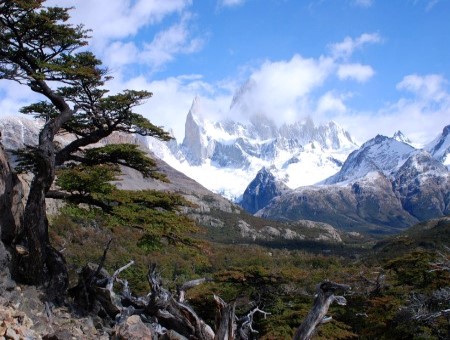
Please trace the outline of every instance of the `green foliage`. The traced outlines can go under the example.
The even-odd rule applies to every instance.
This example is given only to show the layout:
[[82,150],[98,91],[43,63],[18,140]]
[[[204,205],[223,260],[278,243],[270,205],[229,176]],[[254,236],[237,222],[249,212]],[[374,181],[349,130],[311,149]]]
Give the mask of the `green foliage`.
[[64,52],[71,53],[76,49],[87,44],[88,31],[83,29],[82,25],[74,27],[66,23],[69,18],[68,9],[56,7],[43,7],[44,1],[40,0],[31,1],[17,0],[1,0],[0,5],[0,59],[0,79],[11,79],[26,83],[45,79],[56,80],[66,79],[68,75],[76,73],[76,68],[65,67],[59,68],[55,66],[61,64],[66,55]]
[[104,195],[109,194],[116,188],[110,182],[116,179],[117,173],[118,172],[117,168],[107,165],[101,165],[92,166],[78,165],[65,168],[58,171],[58,176],[56,183],[61,189],[70,193],[85,196],[95,194],[102,194]]
[[162,174],[157,173],[154,169],[156,165],[155,161],[148,157],[148,154],[139,149],[138,145],[132,144],[111,144],[97,148],[90,148],[84,151],[85,163],[91,164],[122,164],[137,170],[142,173],[144,177],[150,177],[167,180]]

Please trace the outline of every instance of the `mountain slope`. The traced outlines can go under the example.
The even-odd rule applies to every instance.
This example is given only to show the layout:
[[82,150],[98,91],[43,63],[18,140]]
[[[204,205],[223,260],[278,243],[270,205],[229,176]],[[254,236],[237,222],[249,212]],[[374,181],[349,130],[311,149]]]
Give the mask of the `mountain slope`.
[[364,230],[372,232],[394,232],[407,227],[417,222],[450,214],[450,176],[447,168],[425,151],[417,150],[411,146],[395,139],[382,136],[377,136],[361,146],[361,148],[351,153],[339,172],[315,186],[302,187],[284,194],[270,201],[267,206],[255,214],[264,218],[285,220],[308,219],[327,223],[345,230]]
[[[176,170],[162,160],[155,156],[147,146],[147,141],[144,137],[116,133],[100,141],[99,144],[122,143],[138,144],[141,148],[149,153],[151,157],[155,159],[157,170],[166,175],[170,182],[163,182],[149,178],[144,178],[138,171],[122,166],[122,174],[119,181],[115,182],[116,187],[127,190],[138,190],[153,189],[179,193],[193,204],[189,207],[184,207],[181,213],[186,214],[208,229],[205,237],[226,242],[231,242],[263,240],[267,241],[274,240],[324,240],[336,242],[341,242],[341,235],[334,228],[326,224],[307,221],[298,221],[294,223],[287,224],[276,222],[268,222],[250,215],[245,212],[238,206],[221,196],[210,191],[191,178]],[[3,137],[2,142],[6,149],[11,151],[23,146],[25,142],[34,145],[37,141],[37,136],[40,126],[38,122],[27,119],[15,118],[0,119],[0,132]],[[66,135],[58,141],[63,144],[70,140],[71,136]],[[53,209],[48,213],[55,213],[58,207],[52,203],[48,205]]]
[[443,128],[443,132],[434,140],[425,147],[428,152],[439,161],[448,167],[450,167],[450,124]]
[[273,198],[281,195],[285,192],[289,191],[289,188],[282,182],[276,179],[273,175],[267,168],[263,167],[257,174],[254,180],[249,184],[244,193],[240,205],[243,209],[252,214],[256,212],[267,205]]

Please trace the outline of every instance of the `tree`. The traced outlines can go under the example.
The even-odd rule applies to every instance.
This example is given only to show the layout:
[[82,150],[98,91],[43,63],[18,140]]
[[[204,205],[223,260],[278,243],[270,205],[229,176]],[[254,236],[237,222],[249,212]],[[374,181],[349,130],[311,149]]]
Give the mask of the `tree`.
[[[110,188],[106,183],[108,179],[113,179],[118,164],[134,167],[146,176],[159,177],[153,169],[154,163],[135,147],[128,145],[122,145],[86,150],[87,146],[97,142],[116,131],[156,137],[162,140],[169,140],[170,136],[163,130],[132,110],[153,94],[149,92],[128,90],[111,96],[104,86],[110,78],[108,71],[92,53],[81,48],[86,47],[89,32],[81,25],[72,25],[68,23],[70,8],[46,7],[43,0],[0,0],[0,79],[18,82],[43,96],[43,101],[23,107],[20,112],[33,115],[45,122],[39,134],[38,145],[20,151],[19,169],[32,171],[34,175],[24,210],[22,223],[13,231],[14,239],[9,241],[14,250],[21,249],[25,256],[16,251],[15,258],[16,278],[31,284],[42,284],[50,278],[63,290],[66,281],[64,259],[49,243],[45,197],[70,198],[78,203],[84,202],[106,208],[105,202],[92,196],[92,191],[106,193]],[[50,191],[58,168],[89,174],[74,184],[62,179],[63,192]],[[55,136],[68,132],[75,137],[73,141],[61,147],[55,141]],[[90,173],[82,166],[90,166]]]

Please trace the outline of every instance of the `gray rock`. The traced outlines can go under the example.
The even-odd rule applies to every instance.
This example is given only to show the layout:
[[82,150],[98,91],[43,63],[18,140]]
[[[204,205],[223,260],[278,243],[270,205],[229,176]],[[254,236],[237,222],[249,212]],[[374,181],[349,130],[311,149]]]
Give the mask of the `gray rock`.
[[285,193],[291,190],[286,185],[275,178],[268,168],[263,167],[257,174],[255,178],[248,186],[245,191],[241,202],[240,203],[244,210],[252,214],[265,207],[272,199]]
[[152,330],[143,323],[141,319],[138,315],[133,315],[128,317],[126,321],[115,327],[115,335],[112,339],[123,340],[152,340],[154,335]]

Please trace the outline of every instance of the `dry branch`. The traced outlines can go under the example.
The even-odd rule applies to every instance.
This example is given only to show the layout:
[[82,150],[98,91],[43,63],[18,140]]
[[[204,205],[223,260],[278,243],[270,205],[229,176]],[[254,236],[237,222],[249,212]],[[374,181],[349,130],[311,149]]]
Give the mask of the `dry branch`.
[[326,317],[329,307],[334,302],[344,306],[346,303],[346,299],[342,296],[335,296],[335,292],[345,292],[351,289],[350,286],[327,281],[325,281],[318,285],[315,299],[314,300],[313,306],[301,325],[297,329],[293,339],[296,340],[309,340],[312,336],[319,325],[325,322],[331,321],[331,317]]

